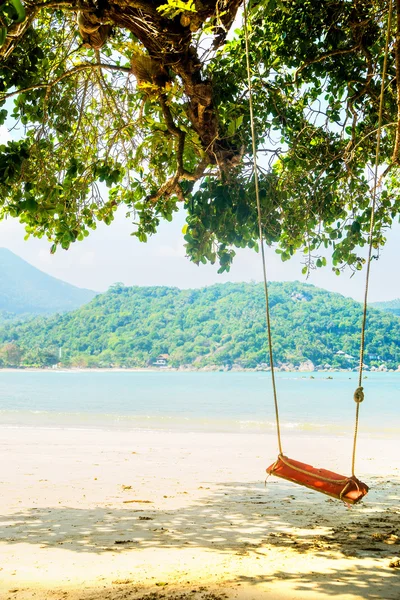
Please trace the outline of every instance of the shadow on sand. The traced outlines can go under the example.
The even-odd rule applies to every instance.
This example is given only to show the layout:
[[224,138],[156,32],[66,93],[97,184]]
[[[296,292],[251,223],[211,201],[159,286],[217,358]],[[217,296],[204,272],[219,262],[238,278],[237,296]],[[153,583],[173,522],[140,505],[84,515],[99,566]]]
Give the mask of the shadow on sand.
[[[290,580],[299,593],[311,589],[325,595],[340,596],[348,594],[358,594],[367,600],[400,598],[400,568],[389,568],[390,561],[400,554],[400,510],[385,507],[385,494],[400,501],[400,483],[381,481],[379,491],[371,492],[364,504],[350,510],[337,502],[308,490],[296,498],[296,486],[274,480],[267,484],[266,493],[262,484],[233,482],[219,484],[215,492],[178,510],[156,510],[150,504],[121,504],[121,508],[104,508],[86,509],[64,507],[54,508],[35,508],[1,517],[0,542],[10,544],[28,543],[45,547],[56,547],[79,553],[137,552],[144,548],[201,548],[209,552],[228,553],[238,556],[258,555],[265,565],[265,575],[250,577],[237,573],[236,581],[251,586],[270,583],[277,580]],[[293,554],[309,554],[314,557],[349,558],[346,566],[323,573],[307,572],[295,573],[268,569],[268,551],[276,547]],[[381,595],[389,589],[393,590],[393,596]],[[344,522],[342,513],[348,509],[348,519]],[[376,560],[371,568],[371,558]],[[285,504],[285,511],[279,510]],[[340,515],[342,524],[338,525]]]

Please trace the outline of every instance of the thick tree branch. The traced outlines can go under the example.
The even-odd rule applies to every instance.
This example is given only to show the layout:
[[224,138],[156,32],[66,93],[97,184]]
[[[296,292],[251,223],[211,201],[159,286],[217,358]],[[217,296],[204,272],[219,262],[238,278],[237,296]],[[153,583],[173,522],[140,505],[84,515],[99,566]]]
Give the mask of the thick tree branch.
[[0,59],[5,62],[11,55],[17,45],[19,41],[26,33],[29,28],[32,24],[36,16],[38,11],[34,8],[26,11],[26,19],[22,23],[11,26],[8,30],[6,39],[4,44],[0,48]]
[[396,0],[396,13],[397,11],[396,20],[396,30],[395,53],[396,79],[396,91],[397,113],[397,123],[395,143],[394,145],[392,157],[392,162],[399,165],[400,159],[400,0]]
[[[52,8],[62,8],[63,10],[80,11],[84,11],[88,12],[93,11],[94,3],[92,7],[86,2],[82,2],[70,0],[49,0],[49,2],[35,2],[31,0],[27,0],[24,6],[31,6],[38,10]],[[154,17],[160,14],[157,11],[152,9],[148,2],[140,0],[129,0],[129,7],[135,9],[141,10],[153,14]]]
[[[187,17],[190,22],[177,18],[171,20],[155,9],[165,3],[161,0],[150,2],[131,0],[110,0],[99,22],[121,29],[126,29],[135,35],[147,50],[150,58],[158,62],[165,71],[171,70],[181,79],[188,102],[187,113],[193,127],[199,137],[203,149],[208,156],[208,163],[219,165],[220,170],[229,169],[233,159],[240,156],[240,149],[232,146],[231,141],[220,138],[216,107],[213,102],[213,93],[212,84],[202,76],[203,66],[192,43],[192,33],[209,19],[215,19],[218,30],[216,38],[220,37],[218,44],[221,43],[236,14],[240,0],[232,0],[224,3],[222,11],[221,3],[215,0],[195,0],[196,12]],[[32,0],[26,0],[27,10],[56,9],[97,14],[94,1],[83,4],[82,0],[52,0],[36,3]],[[50,84],[38,84],[16,93],[55,85],[65,77],[72,75],[80,69],[99,67],[126,71],[130,69],[96,64],[82,65]]]
[[203,174],[209,163],[209,159],[205,157],[201,160],[195,171],[191,173],[184,168],[183,161],[184,148],[185,144],[186,133],[177,127],[174,121],[170,110],[167,101],[165,94],[160,94],[160,102],[167,127],[169,133],[177,139],[176,152],[177,168],[174,175],[170,178],[160,187],[158,191],[150,195],[147,199],[149,202],[154,203],[164,196],[167,197],[175,193],[180,200],[184,201],[184,196],[181,188],[179,184],[181,180],[193,181],[197,181]]
[[[226,1],[222,9],[220,0],[195,0],[196,12],[183,19],[178,18],[168,19],[156,8],[166,3],[161,0],[146,2],[142,0],[109,0],[100,18],[95,0],[53,0],[36,2],[25,0],[26,11],[31,14],[30,20],[23,31],[19,30],[7,53],[8,57],[24,35],[34,16],[40,11],[60,9],[64,11],[86,14],[85,21],[98,21],[100,27],[113,27],[130,31],[146,49],[150,60],[154,60],[167,73],[172,72],[180,78],[187,98],[187,116],[200,141],[200,161],[192,173],[184,168],[184,157],[186,133],[177,126],[173,118],[165,96],[160,92],[159,99],[167,130],[175,139],[176,173],[148,198],[153,203],[176,194],[179,200],[184,200],[184,194],[179,182],[184,180],[193,182],[202,177],[208,165],[218,165],[220,172],[232,167],[236,158],[241,161],[241,150],[232,146],[229,140],[221,139],[216,108],[213,101],[213,90],[211,82],[202,76],[203,66],[196,52],[191,34],[210,19],[215,19],[215,47],[222,44],[239,7],[241,0]],[[85,70],[102,69],[131,73],[133,69],[97,62],[80,64],[51,81],[43,82],[0,96],[4,99],[27,92],[46,88],[48,96],[50,90],[65,79]],[[91,35],[81,31],[85,43],[94,47],[97,42]],[[0,58],[5,56],[0,48]]]

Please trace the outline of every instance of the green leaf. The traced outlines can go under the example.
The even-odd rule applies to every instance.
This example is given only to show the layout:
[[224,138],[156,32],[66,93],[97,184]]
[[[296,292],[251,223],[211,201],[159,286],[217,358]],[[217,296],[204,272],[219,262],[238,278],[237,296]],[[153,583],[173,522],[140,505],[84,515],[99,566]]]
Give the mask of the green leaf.
[[240,115],[240,116],[230,122],[228,128],[228,135],[233,136],[241,125],[243,121],[243,115]]
[[7,32],[7,28],[5,27],[0,27],[0,47],[3,46],[6,40]]
[[194,0],[187,0],[186,2],[183,0],[168,0],[167,4],[160,5],[156,10],[161,13],[165,17],[173,19],[178,15],[184,12],[191,12],[195,13],[196,11]]
[[17,14],[17,18],[14,23],[20,23],[24,21],[26,17],[25,9],[20,0],[10,0],[11,3],[14,7]]

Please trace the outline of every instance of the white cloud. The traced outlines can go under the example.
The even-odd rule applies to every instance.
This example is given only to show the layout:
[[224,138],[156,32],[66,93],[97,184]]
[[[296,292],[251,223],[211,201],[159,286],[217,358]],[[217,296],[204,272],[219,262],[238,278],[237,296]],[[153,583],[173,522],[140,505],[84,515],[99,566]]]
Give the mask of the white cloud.
[[79,264],[83,266],[93,266],[95,262],[96,255],[94,251],[87,251],[82,254],[79,259]]
[[154,255],[156,256],[169,258],[172,257],[185,257],[185,250],[183,244],[181,245],[170,246],[164,245],[160,245],[157,249]]
[[52,263],[50,251],[43,248],[44,249],[40,249],[37,256],[38,256],[38,261],[40,261],[43,265],[51,265]]

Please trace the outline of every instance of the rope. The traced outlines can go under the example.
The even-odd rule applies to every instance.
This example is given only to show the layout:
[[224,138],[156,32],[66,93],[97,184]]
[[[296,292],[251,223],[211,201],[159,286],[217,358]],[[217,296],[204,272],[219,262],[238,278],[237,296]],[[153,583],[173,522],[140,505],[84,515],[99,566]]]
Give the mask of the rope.
[[363,367],[365,344],[366,320],[367,314],[370,271],[373,243],[373,233],[375,221],[376,198],[377,193],[380,147],[382,127],[384,97],[385,83],[387,71],[387,66],[393,7],[393,0],[389,0],[389,7],[384,59],[382,74],[378,122],[374,177],[374,185],[372,193],[372,200],[370,224],[369,235],[369,246],[367,262],[364,296],[360,348],[359,370],[358,387],[354,394],[354,399],[356,403],[355,429],[354,434],[351,471],[353,476],[355,475],[355,469],[356,451],[359,421],[359,414],[360,404],[364,398],[362,383]]
[[[354,399],[356,403],[356,410],[351,471],[355,478],[355,465],[359,420],[359,411],[360,405],[364,398],[362,383],[367,310],[368,306],[368,295],[373,243],[373,233],[375,221],[376,197],[378,182],[378,174],[383,111],[384,95],[392,17],[393,7],[393,0],[389,0],[389,9],[381,87],[380,96],[375,163],[369,236],[369,248],[368,252],[361,332],[358,386],[354,393]],[[246,62],[249,97],[249,106],[252,142],[255,189],[257,207],[259,239],[262,260],[266,313],[266,318],[271,376],[273,392],[278,442],[279,456],[283,457],[276,383],[273,356],[269,303],[269,298],[264,245],[262,229],[262,220],[259,190],[256,139],[253,106],[253,93],[251,77],[248,25],[248,17],[247,4],[245,0],[244,5],[244,21]],[[295,470],[303,471],[291,465]],[[348,482],[349,478],[342,482]],[[327,478],[323,479],[328,482]]]
[[[279,459],[287,466],[294,470],[311,477],[317,477],[309,471],[296,466],[292,464],[288,458],[283,455],[279,455]],[[347,477],[340,479],[335,479],[326,477],[319,474],[318,477],[319,480],[334,484],[344,484],[348,482],[351,478]],[[275,464],[274,467],[275,469]]]
[[259,240],[262,260],[266,313],[266,318],[271,375],[274,401],[279,453],[282,454],[282,447],[279,416],[277,393],[274,366],[271,330],[269,304],[269,298],[267,278],[266,265],[262,227],[262,220],[259,188],[255,126],[253,108],[253,92],[252,88],[250,60],[248,28],[248,20],[246,0],[244,1],[244,17],[245,41],[247,76],[248,82],[250,119],[251,129],[255,188],[258,219]]

